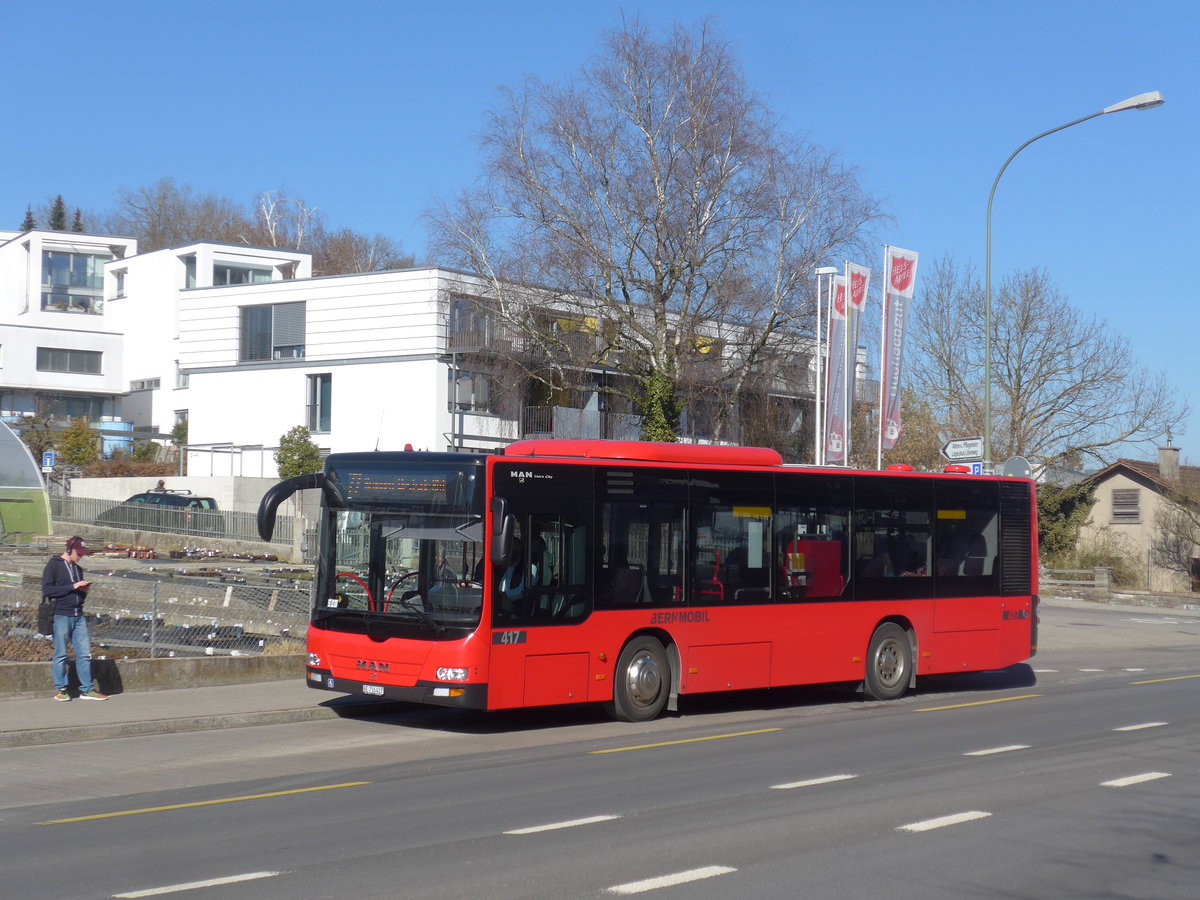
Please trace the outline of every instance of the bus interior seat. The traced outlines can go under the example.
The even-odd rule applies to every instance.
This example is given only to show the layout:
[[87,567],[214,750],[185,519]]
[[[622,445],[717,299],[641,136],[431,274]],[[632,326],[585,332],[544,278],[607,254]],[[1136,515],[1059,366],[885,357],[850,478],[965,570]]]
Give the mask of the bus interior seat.
[[988,560],[987,543],[981,535],[977,535],[972,538],[970,546],[962,563],[961,573],[965,576],[973,576],[984,575]]

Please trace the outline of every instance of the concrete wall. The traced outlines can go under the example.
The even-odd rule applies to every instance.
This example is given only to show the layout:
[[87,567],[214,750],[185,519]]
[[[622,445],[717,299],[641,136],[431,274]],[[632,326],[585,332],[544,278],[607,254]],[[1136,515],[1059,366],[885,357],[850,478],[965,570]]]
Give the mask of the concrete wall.
[[[301,654],[249,657],[202,657],[120,660],[99,655],[93,659],[93,676],[100,690],[106,693],[145,691],[214,685],[250,683],[304,678],[305,657]],[[13,699],[20,697],[48,695],[52,688],[50,664],[46,662],[0,663],[0,698]],[[73,690],[79,685],[71,661],[70,683]]]
[[[169,490],[189,490],[195,495],[215,498],[220,510],[256,512],[263,494],[278,481],[272,477],[188,476],[183,477],[167,476],[162,479]],[[72,497],[91,498],[121,502],[138,493],[152,490],[160,479],[153,476],[137,477],[85,478],[71,479]],[[319,505],[319,492],[312,492],[314,501],[311,509],[315,511]],[[285,506],[281,513],[291,514],[291,510]]]

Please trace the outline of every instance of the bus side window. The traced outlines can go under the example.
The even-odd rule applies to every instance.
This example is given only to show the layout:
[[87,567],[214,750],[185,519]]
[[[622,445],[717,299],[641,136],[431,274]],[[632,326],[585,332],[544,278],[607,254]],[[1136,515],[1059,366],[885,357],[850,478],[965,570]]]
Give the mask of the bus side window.
[[828,474],[777,479],[779,490],[773,546],[775,552],[776,598],[785,602],[838,599],[844,595],[848,583],[851,558],[850,515],[853,495],[850,478]]
[[937,504],[935,533],[937,590],[938,596],[968,596],[998,592],[999,518],[999,499],[997,487],[993,483],[949,480],[937,484]]

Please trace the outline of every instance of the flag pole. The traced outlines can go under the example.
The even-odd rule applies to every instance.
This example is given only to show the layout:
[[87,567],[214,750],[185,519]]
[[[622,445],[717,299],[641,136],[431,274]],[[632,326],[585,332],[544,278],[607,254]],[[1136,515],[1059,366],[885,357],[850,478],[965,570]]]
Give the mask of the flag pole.
[[821,267],[816,267],[817,294],[816,309],[817,315],[815,365],[814,414],[815,425],[814,430],[814,464],[820,466],[822,462],[823,427],[822,404],[822,360],[823,344],[822,321],[822,295],[821,291],[822,279]]
[[852,280],[848,260],[844,260],[845,296],[844,354],[842,391],[843,397],[843,466],[849,467],[849,461],[851,445],[852,399],[850,395],[850,375],[856,360],[851,359],[852,354],[856,355],[856,348],[852,346],[853,342],[852,334],[854,319]]
[[884,398],[885,392],[885,380],[887,376],[887,363],[888,345],[886,329],[888,306],[888,286],[890,282],[889,261],[890,263],[889,245],[884,244],[884,262],[882,271],[881,312],[880,368],[877,446],[877,470],[882,470],[883,435],[885,424]]

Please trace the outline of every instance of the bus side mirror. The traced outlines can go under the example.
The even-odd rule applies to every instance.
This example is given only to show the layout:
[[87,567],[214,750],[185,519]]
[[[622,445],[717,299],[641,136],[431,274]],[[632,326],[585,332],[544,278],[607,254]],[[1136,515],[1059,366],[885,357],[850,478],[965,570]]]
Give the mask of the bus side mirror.
[[500,567],[506,566],[510,563],[513,551],[513,536],[515,528],[515,519],[507,510],[507,501],[502,498],[492,498],[491,503],[492,529],[491,537],[490,560],[493,566]]

